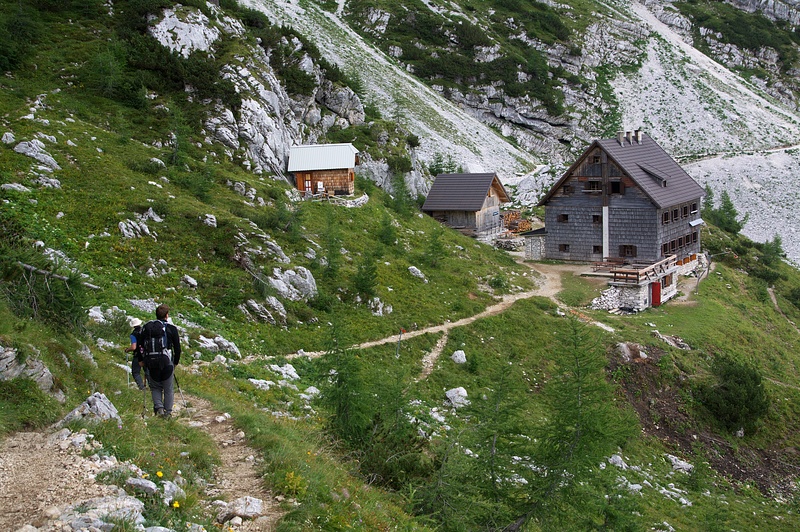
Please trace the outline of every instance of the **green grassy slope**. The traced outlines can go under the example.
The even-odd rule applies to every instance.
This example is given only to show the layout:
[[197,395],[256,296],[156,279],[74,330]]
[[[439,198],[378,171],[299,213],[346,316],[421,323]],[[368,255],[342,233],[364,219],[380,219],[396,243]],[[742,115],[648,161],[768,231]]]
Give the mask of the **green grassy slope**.
[[[161,93],[151,107],[139,111],[69,83],[73,64],[60,62],[61,51],[74,62],[91,56],[96,36],[109,36],[96,20],[73,10],[74,23],[45,19],[39,47],[11,74],[0,78],[0,134],[12,130],[17,143],[50,134],[42,142],[63,169],[54,172],[61,189],[32,184],[36,164],[7,145],[0,146],[0,182],[24,184],[30,191],[0,190],[0,217],[3,285],[0,301],[0,345],[17,349],[19,361],[38,356],[51,370],[67,401],[61,406],[23,378],[0,383],[0,434],[48,425],[95,391],[106,393],[122,413],[124,432],[113,423],[91,428],[108,453],[134,461],[149,474],[183,472],[190,484],[181,509],[147,508],[148,523],[177,527],[188,521],[211,523],[202,510],[202,485],[218,460],[202,432],[180,424],[141,423],[141,394],[126,387],[120,349],[99,347],[101,338],[123,345],[129,329],[120,314],[103,326],[86,320],[87,307],[117,308],[144,318],[129,300],[150,299],[168,303],[190,339],[180,380],[185,391],[208,399],[232,417],[264,459],[264,482],[270,489],[300,503],[286,505],[285,530],[499,529],[526,515],[528,530],[649,529],[668,523],[673,529],[797,529],[800,524],[792,491],[799,418],[797,336],[800,273],[778,261],[764,267],[764,247],[713,229],[704,240],[721,261],[687,304],[673,302],[632,317],[580,309],[583,318],[608,324],[615,332],[588,325],[574,329],[549,298],[522,300],[505,312],[450,331],[441,356],[429,377],[419,380],[423,359],[442,337],[428,334],[356,352],[347,346],[478,314],[501,293],[531,289],[533,272],[501,252],[447,230],[363,180],[356,185],[371,198],[364,208],[346,209],[325,203],[287,203],[288,184],[251,174],[204,143],[195,125],[204,108],[176,93]],[[263,234],[275,241],[296,265],[310,269],[321,293],[310,302],[287,302],[286,324],[249,322],[238,307],[250,299],[262,302],[275,293],[253,278],[287,266],[270,254],[255,255],[249,272],[240,265],[240,234],[250,247],[264,246]],[[755,367],[769,398],[769,410],[739,437],[705,407],[702,387],[717,385],[713,361],[725,355]],[[286,386],[260,390],[247,379],[280,380],[269,366],[298,351],[329,350],[328,357],[291,359],[299,375],[298,392]],[[362,264],[375,265],[375,294],[394,311],[377,317],[356,300],[356,277]],[[249,361],[209,364],[216,354],[196,347],[200,336],[231,339]],[[46,287],[38,275],[23,275],[18,260],[63,274],[74,271],[100,290],[53,281]],[[118,225],[152,209],[163,221],[146,221],[152,236],[124,239]],[[565,275],[564,303],[581,305],[593,289]],[[637,342],[651,358],[625,364],[614,349],[619,342]],[[467,389],[470,406],[450,409],[443,393],[458,386]],[[678,455],[696,466],[692,475],[672,471],[665,453]],[[255,189],[265,206],[250,202],[232,190],[236,181]],[[652,329],[684,339],[691,350],[674,349],[653,335]],[[177,131],[185,142],[177,148],[153,146]],[[42,256],[48,247],[65,254],[58,266]],[[622,470],[607,461],[616,452],[633,468]],[[468,363],[458,366],[449,359],[455,350],[465,350]],[[312,385],[323,392],[310,402],[298,395]],[[579,409],[560,408],[585,393],[589,400]],[[765,278],[771,279],[781,313],[773,307]],[[409,265],[421,268],[428,283],[408,274]],[[759,480],[762,473],[780,492],[770,494]],[[97,366],[80,354],[82,343],[89,347]],[[198,280],[196,290],[181,282],[184,274]],[[217,228],[202,223],[208,213],[216,216]],[[34,119],[24,118],[39,97]],[[154,156],[167,163],[163,169],[149,162]]]

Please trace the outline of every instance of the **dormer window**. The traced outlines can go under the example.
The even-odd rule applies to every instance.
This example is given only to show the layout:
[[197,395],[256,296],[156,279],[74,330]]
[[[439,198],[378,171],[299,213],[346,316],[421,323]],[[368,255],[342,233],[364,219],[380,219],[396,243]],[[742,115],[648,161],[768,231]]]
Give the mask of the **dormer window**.
[[610,184],[610,189],[611,194],[623,194],[624,192],[624,187],[621,181],[611,181]]
[[587,182],[585,190],[589,192],[601,192],[602,190],[602,185],[601,181],[597,180],[591,180]]

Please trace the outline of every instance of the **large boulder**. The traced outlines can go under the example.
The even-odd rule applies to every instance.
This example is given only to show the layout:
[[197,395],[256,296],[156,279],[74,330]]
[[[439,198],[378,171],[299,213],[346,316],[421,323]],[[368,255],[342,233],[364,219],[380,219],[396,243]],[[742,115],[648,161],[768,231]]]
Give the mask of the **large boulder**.
[[121,424],[121,419],[116,408],[104,394],[96,392],[85,401],[66,416],[66,417],[56,424],[56,426],[63,426],[74,420],[86,420],[92,422],[98,422],[110,419],[115,419]]
[[316,282],[313,276],[309,270],[303,267],[296,267],[295,269],[283,271],[279,268],[273,268],[273,275],[269,280],[270,285],[277,290],[280,297],[294,301],[307,300],[316,296],[317,292]]

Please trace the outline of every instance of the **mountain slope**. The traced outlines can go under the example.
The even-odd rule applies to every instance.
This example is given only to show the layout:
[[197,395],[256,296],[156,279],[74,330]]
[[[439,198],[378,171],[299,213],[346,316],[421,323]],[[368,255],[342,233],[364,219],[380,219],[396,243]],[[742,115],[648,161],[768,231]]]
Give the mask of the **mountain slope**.
[[[189,414],[168,421],[152,417],[140,391],[126,385],[128,317],[150,318],[157,303],[168,302],[185,347],[177,375],[190,401],[199,396],[202,416],[226,412],[224,445],[246,440],[263,481],[285,512],[279,529],[495,530],[522,524],[533,530],[635,529],[798,529],[796,476],[800,430],[796,321],[800,320],[800,275],[781,261],[779,244],[761,245],[709,225],[701,238],[715,262],[705,278],[682,278],[681,298],[637,315],[609,314],[586,306],[605,286],[605,280],[578,276],[578,266],[530,264],[452,231],[423,215],[398,181],[392,195],[359,174],[356,184],[358,202],[303,201],[266,161],[278,162],[289,141],[353,137],[373,159],[414,156],[408,133],[373,114],[362,117],[351,94],[297,34],[263,26],[263,19],[223,1],[223,12],[196,0],[174,10],[196,21],[175,37],[221,27],[242,28],[209,41],[214,58],[197,49],[185,63],[149,34],[151,27],[176,18],[159,3],[119,0],[114,3],[37,2],[34,20],[45,30],[29,56],[0,81],[0,368],[0,434],[46,428],[94,393],[103,394],[119,409],[120,420],[70,424],[100,461],[135,463],[97,475],[118,497],[140,506],[143,524],[180,530],[218,527],[219,502],[214,470],[226,457]],[[186,480],[178,506],[137,492],[127,481],[145,474],[163,491],[167,480]],[[113,82],[138,80],[148,88],[120,99]],[[53,525],[31,505],[14,512],[46,527]],[[352,108],[335,110],[324,103],[333,90]],[[69,510],[84,517],[94,504],[80,499]],[[135,23],[134,34],[114,33],[123,22]],[[105,524],[134,530],[131,518]],[[152,9],[132,18],[126,10],[145,5]],[[556,278],[537,289],[541,274]]]
[[[592,101],[588,93],[581,94],[568,84],[563,85],[568,104],[563,126],[538,132],[515,121],[513,113],[498,117],[470,105],[482,102],[481,87],[476,87],[476,100],[459,100],[457,110],[404,71],[403,66],[363,40],[344,20],[347,4],[341,1],[335,11],[317,4],[250,0],[249,6],[262,10],[275,20],[298,27],[315,42],[328,59],[360,75],[368,101],[372,101],[387,115],[395,118],[423,139],[416,157],[429,163],[435,154],[450,154],[467,170],[496,170],[506,184],[515,185],[520,204],[533,204],[561,170],[592,139],[602,134],[614,134],[615,128],[627,129],[644,128],[702,184],[709,183],[717,194],[727,188],[741,213],[752,213],[744,233],[761,242],[773,237],[775,228],[784,238],[788,255],[797,262],[800,251],[788,229],[800,224],[792,200],[779,215],[754,208],[757,201],[724,157],[736,155],[748,160],[746,153],[800,144],[800,122],[795,112],[782,106],[759,88],[698,51],[655,15],[670,20],[659,3],[610,3],[598,5],[596,22],[571,39],[583,43],[580,56],[568,57],[563,47],[548,48],[540,43],[532,44],[549,52],[550,65],[580,65],[576,71],[593,93],[601,91],[609,108],[586,104]],[[527,138],[534,137],[525,153],[512,149],[504,139],[487,131],[476,119],[514,138],[514,130],[523,129]],[[747,164],[749,181],[790,181],[790,174],[773,175],[757,164]],[[539,164],[552,165],[557,169],[520,178],[514,174]],[[706,163],[694,172],[691,161],[710,157],[722,157],[715,163]],[[463,16],[464,12],[430,8],[442,17]],[[571,137],[570,147],[559,141]],[[597,76],[602,69],[611,75]],[[611,130],[606,126],[617,117]]]

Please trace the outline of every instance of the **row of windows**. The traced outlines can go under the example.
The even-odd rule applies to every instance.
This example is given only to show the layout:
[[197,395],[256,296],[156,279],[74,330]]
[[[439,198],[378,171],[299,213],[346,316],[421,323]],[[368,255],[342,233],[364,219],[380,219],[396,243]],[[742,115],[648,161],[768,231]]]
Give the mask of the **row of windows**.
[[688,218],[691,214],[695,214],[698,209],[698,205],[695,201],[690,204],[686,204],[682,206],[674,208],[670,210],[665,210],[662,214],[662,224],[666,224],[677,221],[682,218]]
[[662,245],[662,255],[666,256],[686,246],[689,246],[698,242],[698,232],[694,232],[684,236],[663,244]]
[[[637,247],[633,245],[620,245],[619,248],[619,257],[630,257],[632,258],[637,256]],[[559,252],[566,253],[570,252],[570,244],[559,244],[558,248]],[[603,254],[603,245],[594,245],[592,248],[592,254]]]
[[[586,181],[583,190],[584,192],[593,193],[599,193],[603,191],[602,182],[601,180],[594,179]],[[609,194],[624,194],[625,186],[620,180],[609,181]],[[575,191],[575,187],[571,184],[566,184],[561,187],[562,195],[572,195]]]

